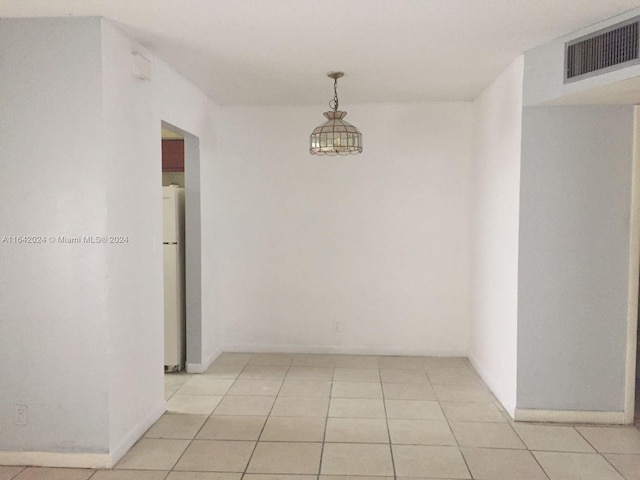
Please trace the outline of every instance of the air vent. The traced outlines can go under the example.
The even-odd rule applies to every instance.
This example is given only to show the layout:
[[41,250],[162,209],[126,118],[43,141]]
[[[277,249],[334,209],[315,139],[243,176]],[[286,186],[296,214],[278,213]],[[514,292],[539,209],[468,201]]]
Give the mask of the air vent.
[[580,38],[567,43],[565,49],[565,83],[579,80],[640,63],[639,51],[640,39],[640,17],[635,18]]

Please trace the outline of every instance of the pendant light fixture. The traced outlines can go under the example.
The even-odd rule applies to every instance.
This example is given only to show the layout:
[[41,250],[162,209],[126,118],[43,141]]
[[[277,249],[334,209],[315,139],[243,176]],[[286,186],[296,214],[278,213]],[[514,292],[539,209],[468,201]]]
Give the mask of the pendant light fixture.
[[356,127],[343,120],[347,112],[338,110],[337,80],[345,75],[343,72],[330,72],[326,75],[334,80],[334,98],[329,104],[333,110],[324,113],[327,121],[314,129],[310,137],[310,153],[314,155],[342,155],[357,154],[362,152],[362,134]]

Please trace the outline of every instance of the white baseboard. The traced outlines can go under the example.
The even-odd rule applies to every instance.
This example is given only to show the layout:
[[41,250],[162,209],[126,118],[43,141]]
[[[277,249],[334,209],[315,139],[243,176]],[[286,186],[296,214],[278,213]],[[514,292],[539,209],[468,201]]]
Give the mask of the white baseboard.
[[111,454],[112,466],[116,464],[127,452],[144,434],[167,410],[167,402],[163,400],[142,419],[137,425],[130,429],[124,437],[118,441],[117,445],[111,447]]
[[228,352],[273,353],[323,354],[367,355],[378,355],[382,356],[389,355],[423,356],[442,357],[467,357],[467,350],[439,350],[404,348],[400,348],[389,346],[378,346],[374,347],[366,346],[341,345],[335,346],[304,346],[293,344],[267,345],[257,344],[243,344],[241,345],[229,345],[224,347],[221,351]]
[[223,351],[222,349],[217,349],[202,363],[186,363],[186,369],[187,373],[204,373],[210,366],[213,362]]
[[0,465],[11,466],[23,466],[54,467],[81,468],[111,468],[113,465],[112,458],[109,453],[70,453],[21,451],[0,451]]
[[110,453],[72,453],[25,451],[0,451],[0,465],[13,466],[30,466],[45,467],[110,469],[118,462],[135,443],[160,417],[166,410],[166,402],[164,401],[154,409],[136,426],[130,430],[127,434]]
[[587,411],[546,410],[525,409],[515,409],[515,421],[526,422],[557,423],[576,423],[599,424],[625,424],[625,412]]

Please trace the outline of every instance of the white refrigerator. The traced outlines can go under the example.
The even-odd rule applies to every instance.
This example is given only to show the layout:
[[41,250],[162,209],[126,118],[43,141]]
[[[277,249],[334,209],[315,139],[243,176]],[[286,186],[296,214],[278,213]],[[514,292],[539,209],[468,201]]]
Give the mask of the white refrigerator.
[[184,249],[184,233],[185,229],[184,216],[184,189],[177,186],[172,185],[163,187],[163,246],[164,268],[164,330],[165,352],[165,372],[175,372],[180,371],[184,368],[185,360],[186,324]]

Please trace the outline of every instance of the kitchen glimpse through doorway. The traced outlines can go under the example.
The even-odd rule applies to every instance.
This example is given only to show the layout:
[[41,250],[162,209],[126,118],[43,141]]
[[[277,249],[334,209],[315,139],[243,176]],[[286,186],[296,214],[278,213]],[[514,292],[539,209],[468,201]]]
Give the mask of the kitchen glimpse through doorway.
[[175,372],[184,370],[197,374],[202,367],[201,279],[200,208],[200,153],[198,137],[163,120],[161,124],[162,158],[163,243],[164,291],[164,334],[165,372]]

